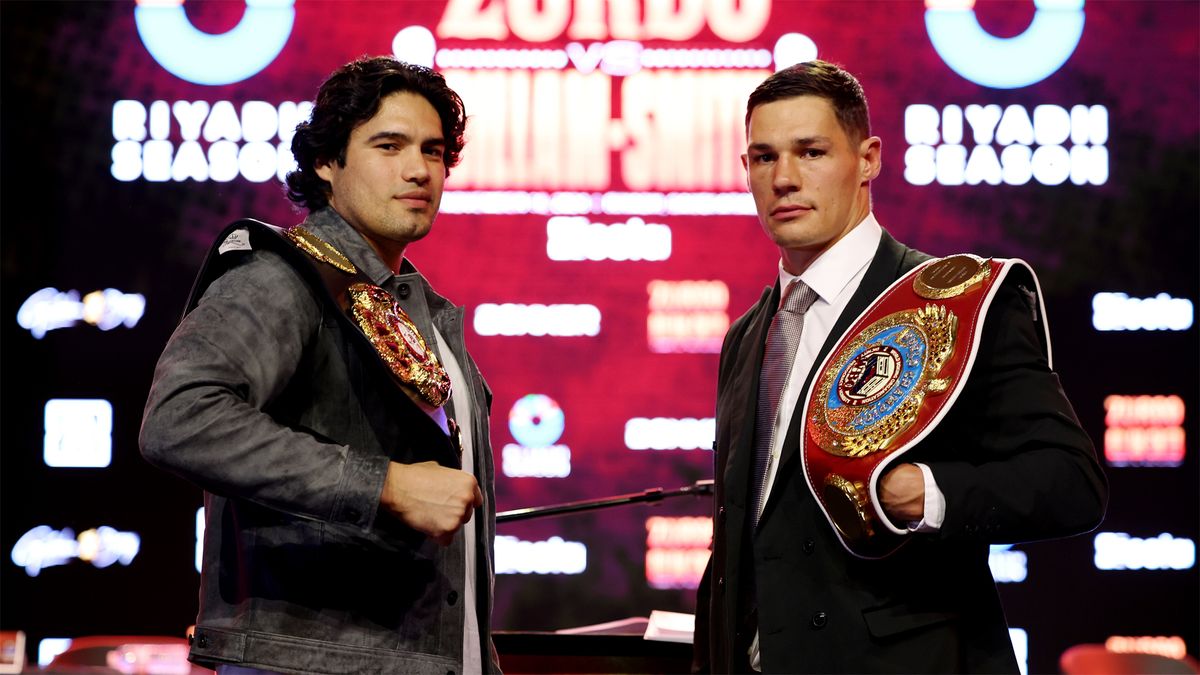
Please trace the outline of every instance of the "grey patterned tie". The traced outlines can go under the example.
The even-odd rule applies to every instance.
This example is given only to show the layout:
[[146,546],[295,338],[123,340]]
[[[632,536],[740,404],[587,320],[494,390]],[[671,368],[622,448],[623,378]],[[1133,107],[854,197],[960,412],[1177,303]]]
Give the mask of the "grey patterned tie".
[[786,385],[799,343],[804,325],[805,314],[816,299],[817,293],[798,279],[789,285],[781,307],[774,317],[768,331],[763,362],[761,367],[755,427],[755,468],[752,486],[753,522],[757,525],[766,496],[765,490],[774,431],[779,401]]

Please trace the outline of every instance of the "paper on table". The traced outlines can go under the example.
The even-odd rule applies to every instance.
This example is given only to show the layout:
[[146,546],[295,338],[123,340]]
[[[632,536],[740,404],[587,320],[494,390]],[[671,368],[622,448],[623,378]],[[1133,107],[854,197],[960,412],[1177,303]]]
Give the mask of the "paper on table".
[[644,617],[629,617],[629,618],[592,625],[572,628],[558,629],[554,633],[579,635],[588,634],[594,634],[634,635],[643,631],[648,624],[648,619]]
[[695,628],[695,616],[691,614],[653,610],[649,618],[649,622],[643,637],[647,640],[652,640],[692,644]]

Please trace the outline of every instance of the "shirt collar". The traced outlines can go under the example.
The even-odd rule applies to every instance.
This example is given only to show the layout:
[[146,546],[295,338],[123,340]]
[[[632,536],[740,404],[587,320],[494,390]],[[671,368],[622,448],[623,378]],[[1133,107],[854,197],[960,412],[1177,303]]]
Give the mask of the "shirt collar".
[[367,277],[374,283],[383,286],[395,273],[379,257],[375,250],[363,236],[340,216],[332,207],[327,206],[317,211],[313,212],[305,219],[303,226],[342,253]]
[[849,284],[874,258],[883,230],[871,212],[864,219],[841,239],[815,259],[799,277],[791,274],[783,268],[782,258],[779,263],[779,278],[781,291],[786,289],[790,283],[798,278],[815,291],[819,299],[827,303],[833,303]]

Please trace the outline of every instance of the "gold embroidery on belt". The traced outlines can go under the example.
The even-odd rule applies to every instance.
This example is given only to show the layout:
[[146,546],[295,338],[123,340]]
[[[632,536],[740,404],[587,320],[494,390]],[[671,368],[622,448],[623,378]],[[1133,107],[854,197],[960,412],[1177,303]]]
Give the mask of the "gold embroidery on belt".
[[313,258],[330,265],[341,271],[351,274],[356,274],[358,269],[339,251],[331,245],[301,226],[297,225],[285,231],[285,235],[295,245]]
[[415,389],[422,399],[431,406],[440,407],[449,399],[451,391],[450,380],[435,354],[430,350],[411,319],[388,292],[377,286],[365,283],[355,283],[347,289],[352,300],[352,313],[359,326],[394,374],[405,384]]
[[[823,403],[835,396],[843,403],[834,409],[822,404],[812,426],[812,437],[823,450],[839,457],[862,457],[886,449],[892,441],[915,422],[926,395],[943,393],[949,388],[950,380],[938,376],[942,367],[952,355],[956,345],[957,316],[943,305],[930,304],[918,309],[901,311],[886,316],[867,327],[840,351],[823,374],[816,396]],[[847,382],[859,386],[879,382],[878,391],[870,391],[858,400],[852,400]],[[900,326],[894,342],[907,347],[903,352],[880,341],[879,335]],[[870,378],[863,376],[870,369]]]

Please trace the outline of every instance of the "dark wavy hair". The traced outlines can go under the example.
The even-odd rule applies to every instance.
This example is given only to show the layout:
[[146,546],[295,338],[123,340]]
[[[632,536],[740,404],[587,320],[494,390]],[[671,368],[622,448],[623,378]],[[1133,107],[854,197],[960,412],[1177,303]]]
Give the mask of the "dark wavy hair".
[[314,211],[327,206],[331,185],[316,174],[316,165],[332,160],[345,167],[347,145],[352,130],[373,117],[386,96],[399,92],[409,92],[422,96],[434,107],[440,118],[445,141],[444,164],[447,172],[458,163],[463,146],[466,120],[464,105],[458,94],[448,87],[442,75],[428,68],[399,61],[393,58],[381,56],[360,58],[336,69],[320,87],[310,119],[297,126],[290,148],[299,168],[286,175],[287,197],[295,203]]
[[841,127],[853,141],[858,142],[870,136],[870,124],[867,100],[861,84],[852,74],[835,64],[820,60],[814,60],[797,64],[776,72],[760,84],[750,95],[747,102],[746,123],[748,129],[753,110],[758,106],[780,100],[808,95],[824,98],[831,103]]

